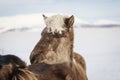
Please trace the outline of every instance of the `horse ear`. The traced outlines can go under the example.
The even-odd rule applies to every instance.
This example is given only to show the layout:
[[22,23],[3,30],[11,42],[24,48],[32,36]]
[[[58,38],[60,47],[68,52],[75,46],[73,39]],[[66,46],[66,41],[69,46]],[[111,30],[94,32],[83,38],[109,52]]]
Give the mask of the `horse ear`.
[[66,19],[65,22],[68,27],[72,27],[74,23],[74,16],[72,14],[72,16]]
[[43,17],[45,21],[48,17],[43,14]]

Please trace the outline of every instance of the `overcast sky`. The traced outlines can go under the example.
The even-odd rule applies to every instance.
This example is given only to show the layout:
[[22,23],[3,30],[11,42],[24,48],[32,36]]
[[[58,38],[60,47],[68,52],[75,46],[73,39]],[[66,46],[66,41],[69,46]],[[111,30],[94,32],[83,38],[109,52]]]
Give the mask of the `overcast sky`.
[[0,0],[0,17],[5,16],[14,16],[20,14],[25,14],[42,13],[65,13],[72,14],[79,18],[84,19],[82,20],[93,21],[103,19],[111,20],[116,21],[120,21],[120,0]]

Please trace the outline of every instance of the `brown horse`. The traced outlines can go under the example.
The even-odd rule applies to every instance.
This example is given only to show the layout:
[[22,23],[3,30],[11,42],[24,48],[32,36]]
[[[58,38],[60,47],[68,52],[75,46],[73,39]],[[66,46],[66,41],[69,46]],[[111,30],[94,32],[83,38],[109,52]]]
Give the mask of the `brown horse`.
[[[58,65],[61,64],[61,65],[63,64],[68,67],[69,71],[70,71],[77,76],[74,77],[74,80],[87,80],[86,71],[86,65],[84,60],[82,56],[77,54],[73,52],[74,33],[73,27],[74,21],[74,16],[69,17],[60,15],[55,15],[51,17],[47,17],[44,15],[43,15],[46,25],[46,27],[42,32],[41,34],[42,36],[40,40],[35,47],[32,52],[30,56],[30,60],[31,64],[45,63],[50,65],[54,65],[54,64]],[[72,77],[71,78],[72,80]]]
[[1,55],[0,56],[0,80],[38,80],[37,75],[33,73],[29,70],[26,68],[26,64],[19,58],[17,56],[11,55],[3,55],[5,56]]

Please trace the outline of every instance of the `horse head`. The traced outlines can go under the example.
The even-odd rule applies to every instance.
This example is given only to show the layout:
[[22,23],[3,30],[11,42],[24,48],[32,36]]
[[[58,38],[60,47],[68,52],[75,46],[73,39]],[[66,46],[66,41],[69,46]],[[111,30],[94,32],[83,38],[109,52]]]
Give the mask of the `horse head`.
[[43,16],[46,26],[42,32],[41,34],[41,38],[34,48],[30,56],[30,59],[31,63],[38,63],[43,62],[52,64],[57,63],[69,62],[72,59],[69,57],[72,57],[73,47],[74,34],[73,27],[74,21],[74,17],[73,15],[69,17],[68,16],[58,15],[54,15],[50,17],[48,17],[44,15]]
[[59,34],[60,35],[64,34],[64,33],[69,31],[71,27],[72,29],[74,22],[74,16],[72,15],[71,17],[60,15],[54,15],[50,17],[48,17],[43,14],[44,21],[46,25],[47,31],[47,32],[52,34],[53,35]]

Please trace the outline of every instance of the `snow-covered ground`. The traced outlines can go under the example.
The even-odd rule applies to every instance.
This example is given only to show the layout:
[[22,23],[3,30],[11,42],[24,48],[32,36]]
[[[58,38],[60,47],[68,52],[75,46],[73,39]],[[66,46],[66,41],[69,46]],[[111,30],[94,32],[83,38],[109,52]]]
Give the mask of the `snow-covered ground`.
[[[74,50],[84,56],[85,59],[87,64],[87,72],[89,80],[120,80],[120,43],[120,27],[106,28],[84,28],[79,27],[75,28],[75,33]],[[40,34],[42,29],[39,30],[41,31],[33,31],[35,32],[27,31],[11,31],[3,33],[0,33],[0,54],[14,54],[20,57],[28,64],[29,64],[29,57],[30,53],[40,38]]]
[[79,52],[80,53],[85,57],[87,65],[87,68],[89,80],[120,80],[120,61],[119,63],[120,59],[120,28],[81,28],[83,29],[79,28],[81,29],[75,29],[75,51]]

